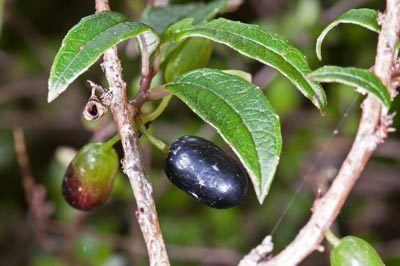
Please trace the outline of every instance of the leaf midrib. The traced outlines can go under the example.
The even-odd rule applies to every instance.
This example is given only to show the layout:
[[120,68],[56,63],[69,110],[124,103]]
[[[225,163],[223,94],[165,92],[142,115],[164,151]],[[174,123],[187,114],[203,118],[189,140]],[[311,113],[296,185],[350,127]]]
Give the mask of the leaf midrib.
[[[115,24],[114,24],[102,31],[85,44],[82,49],[80,49],[78,53],[76,55],[73,60],[70,61],[70,62],[64,70],[62,74],[58,77],[56,84],[55,83],[54,88],[57,88],[62,79],[65,78],[66,73],[68,72],[71,67],[71,65],[73,65],[80,56],[82,52],[84,52],[88,46],[98,39],[98,38],[101,34],[109,31],[113,28],[119,25],[127,23],[129,24],[131,23],[135,23],[137,22],[122,21],[124,22],[119,22]],[[147,31],[146,29],[145,31],[141,31],[140,34],[146,31]]]
[[[339,71],[337,71],[333,74],[329,74],[331,73],[326,74],[322,73],[321,76],[324,75],[341,75],[345,77],[348,77],[353,78],[360,82],[368,84],[373,88],[374,88],[377,93],[382,96],[383,96],[385,104],[386,106],[386,98],[384,94],[382,93],[381,92],[380,87],[376,87],[374,83],[369,82],[365,79],[360,78],[358,75],[352,75],[348,73]],[[345,84],[351,86],[357,85],[358,84]],[[361,73],[369,75],[365,72],[361,71]],[[354,71],[354,70],[349,69],[349,70]],[[326,71],[328,70],[323,70]],[[355,86],[358,87],[360,86]],[[358,71],[357,69],[356,71]]]
[[[281,58],[298,73],[303,77],[305,82],[309,87],[314,92],[312,85],[308,80],[306,77],[306,73],[304,73],[297,68],[294,64],[289,61],[281,54],[277,51],[257,41],[238,34],[232,32],[219,30],[218,28],[213,28],[213,31],[221,33],[226,33],[234,36],[243,38],[255,44],[264,48],[269,51],[270,51],[276,55]],[[194,28],[193,26],[191,29],[187,29],[179,32],[177,33],[182,35],[193,30]],[[199,28],[200,29],[209,33],[210,29],[196,25],[195,28]],[[218,42],[221,42],[230,47],[233,47],[233,45],[230,45],[223,41],[218,40]],[[265,59],[261,59],[263,63],[264,63],[268,65],[273,65],[263,60]],[[240,51],[240,53],[247,55],[251,55],[248,53]],[[216,37],[208,36],[216,41]],[[200,36],[196,33],[195,32],[193,36]],[[289,78],[284,72],[282,74]],[[256,55],[257,59],[261,58],[260,57]],[[302,63],[306,64],[306,61]],[[313,95],[309,95],[310,98]],[[200,37],[202,37],[201,34]]]
[[[86,50],[83,48],[79,50],[79,51],[76,55],[73,60],[70,61],[70,62],[65,69],[64,67],[64,72],[59,76],[55,85],[53,86],[57,88],[61,80],[69,70],[71,66],[79,57],[83,50]],[[111,25],[110,27],[96,35],[88,42],[86,43],[84,47],[86,47],[90,44],[103,32],[107,31],[116,25],[126,22],[126,21],[122,22],[118,22],[116,23]],[[82,29],[84,26],[85,25],[81,25]],[[61,58],[61,55],[60,56]]]

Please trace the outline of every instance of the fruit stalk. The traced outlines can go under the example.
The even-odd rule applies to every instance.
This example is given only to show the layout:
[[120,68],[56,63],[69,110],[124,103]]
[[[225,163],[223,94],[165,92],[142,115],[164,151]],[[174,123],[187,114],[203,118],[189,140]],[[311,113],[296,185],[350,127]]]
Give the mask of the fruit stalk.
[[142,121],[138,121],[137,125],[138,125],[140,132],[147,137],[147,138],[150,142],[152,144],[164,153],[167,153],[169,149],[167,145],[162,141],[149,133],[144,124]]
[[142,117],[142,120],[143,124],[153,121],[159,117],[164,111],[165,109],[168,105],[172,97],[171,93],[162,99],[160,103],[155,110],[151,113],[147,115]]
[[120,136],[121,135],[117,134],[115,135],[106,142],[105,145],[106,147],[111,149],[113,145],[114,146],[119,140],[120,142]]
[[[123,168],[130,181],[137,204],[136,216],[146,244],[150,265],[169,265],[169,261],[159,223],[154,201],[152,197],[152,187],[147,177],[145,172],[141,153],[139,149],[137,134],[132,125],[135,110],[129,107],[126,91],[126,84],[122,78],[122,70],[120,61],[118,57],[116,47],[104,52],[104,60],[102,67],[108,82],[110,93],[112,96],[110,107],[120,135],[124,153]],[[98,12],[110,10],[108,0],[96,0],[96,12]]]
[[328,230],[325,235],[326,238],[329,243],[334,247],[335,247],[339,244],[340,240],[340,239],[337,238],[331,230]]

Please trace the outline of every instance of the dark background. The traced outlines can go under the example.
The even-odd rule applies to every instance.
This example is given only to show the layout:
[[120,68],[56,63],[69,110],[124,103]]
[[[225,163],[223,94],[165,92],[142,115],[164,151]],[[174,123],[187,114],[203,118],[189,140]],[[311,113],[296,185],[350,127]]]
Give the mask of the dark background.
[[[90,92],[85,80],[105,82],[98,63],[71,85],[68,91],[51,104],[47,104],[47,80],[52,61],[66,32],[83,17],[94,12],[94,1],[73,0],[61,1],[0,0],[2,4],[2,29],[0,37],[0,265],[147,265],[147,259],[141,235],[134,217],[135,204],[128,181],[121,173],[118,177],[110,200],[103,206],[90,213],[77,212],[65,203],[60,192],[61,181],[72,148],[78,149],[88,142],[111,117],[106,116],[98,123],[83,122],[81,113]],[[145,162],[153,184],[160,222],[173,265],[235,265],[241,257],[270,233],[281,217],[281,222],[273,235],[276,252],[291,241],[308,218],[318,188],[326,189],[349,149],[359,121],[361,97],[350,88],[334,84],[325,86],[329,102],[327,115],[323,117],[283,76],[220,45],[213,45],[213,57],[209,66],[222,69],[239,69],[253,73],[253,82],[261,87],[281,117],[284,142],[281,160],[270,194],[262,206],[257,203],[252,187],[243,206],[225,210],[215,210],[199,204],[169,183],[162,170],[163,156],[142,137],[141,141]],[[326,64],[369,68],[374,62],[377,34],[353,25],[341,25],[329,34],[323,45],[323,62],[316,60],[314,49],[317,36],[327,24],[349,8],[368,7],[382,10],[384,1],[247,0],[239,10],[225,16],[233,19],[256,24],[285,36],[306,54],[313,69]],[[388,265],[400,265],[400,136],[395,132],[375,153],[333,227],[339,236],[356,235],[370,242],[378,251]],[[180,136],[190,134],[205,137],[230,152],[220,137],[178,100],[174,98],[166,112],[149,128],[155,135],[169,143]],[[37,184],[34,203],[36,212],[30,215],[14,148],[13,131],[14,127],[21,127],[25,132],[28,155],[33,175]],[[118,47],[124,68],[124,77],[133,92],[137,84],[140,62],[134,45],[124,43]],[[146,2],[142,0],[112,0],[112,9],[138,20]],[[325,242],[326,251],[322,253],[315,252],[302,265],[329,265],[329,247]],[[399,112],[400,102],[396,100],[393,110]],[[149,111],[155,106],[147,104],[143,111]],[[399,117],[395,116],[395,126],[399,128]],[[291,199],[293,199],[286,214],[282,216]]]

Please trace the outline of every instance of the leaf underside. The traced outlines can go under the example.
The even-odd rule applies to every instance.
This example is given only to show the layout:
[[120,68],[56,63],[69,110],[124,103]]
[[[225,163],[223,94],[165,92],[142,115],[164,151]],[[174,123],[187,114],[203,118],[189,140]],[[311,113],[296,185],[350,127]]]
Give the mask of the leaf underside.
[[143,34],[145,40],[149,40],[153,43],[148,43],[148,47],[156,47],[159,42],[157,35],[147,26],[141,23],[135,22],[130,22],[121,14],[114,12],[101,12],[84,18],[67,33],[56,56],[52,66],[49,81],[48,101],[51,102],[67,89],[68,85],[95,63],[98,59],[106,50],[127,39]]
[[[224,13],[227,9],[227,0],[217,0],[205,4],[200,2],[181,4],[171,4],[164,7],[160,7],[148,6],[144,12],[141,19],[142,22],[156,30],[160,37],[168,27],[174,23],[186,18],[193,18],[193,24],[209,21],[219,14]],[[164,45],[160,62],[161,63],[165,62],[168,58],[181,44],[179,41],[175,43],[169,43]]]
[[198,115],[205,121],[214,127],[235,152],[245,167],[254,186],[258,198],[261,204],[267,195],[279,161],[282,143],[279,118],[260,89],[254,85],[237,76],[228,74],[219,70],[209,69],[198,69],[181,76],[173,83],[165,87],[184,102]]
[[184,41],[180,44],[178,48],[173,51],[169,58],[165,68],[164,74],[166,82],[170,82],[174,81],[177,77],[183,74],[192,70],[204,67],[207,65],[210,59],[212,50],[212,46],[210,41],[206,39],[200,38],[189,38]]
[[320,82],[336,82],[344,84],[350,86],[355,87],[358,91],[363,93],[366,92],[370,93],[376,97],[386,108],[390,108],[391,102],[391,98],[389,92],[385,86],[378,77],[368,70],[350,67],[325,66],[316,70],[309,75],[310,79]]
[[195,36],[206,38],[225,45],[237,51],[243,55],[275,68],[285,76],[308,98],[324,113],[326,108],[327,101],[326,96],[322,88],[319,84],[309,80],[306,76],[311,72],[304,55],[285,39],[279,35],[266,31],[255,25],[251,25],[220,18],[209,22],[193,25],[191,20],[189,19],[178,22],[167,29],[163,37],[163,43],[173,41],[179,41],[186,38]]
[[205,4],[201,2],[194,3],[178,4],[170,4],[166,6],[162,7],[156,7],[151,5],[146,8],[142,15],[141,20],[142,22],[151,27],[159,34],[161,34],[171,25],[176,22],[186,18],[193,18],[195,24],[202,22],[207,21],[215,17],[219,13],[221,13],[225,11],[227,7],[227,0],[217,0]]
[[365,8],[359,9],[352,9],[347,11],[330,24],[322,31],[317,40],[316,45],[316,51],[317,57],[321,60],[322,58],[321,53],[321,49],[322,43],[324,39],[328,32],[338,25],[342,23],[355,24],[363,27],[375,32],[380,32],[380,27],[377,22],[378,14],[376,10]]

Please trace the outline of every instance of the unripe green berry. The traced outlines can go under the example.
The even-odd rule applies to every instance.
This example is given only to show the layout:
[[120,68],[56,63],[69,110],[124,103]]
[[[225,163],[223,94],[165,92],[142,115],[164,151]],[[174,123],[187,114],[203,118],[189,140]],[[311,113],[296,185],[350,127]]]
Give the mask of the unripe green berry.
[[384,266],[384,264],[379,256],[372,246],[367,242],[362,239],[352,236],[347,236],[342,238],[337,246],[335,246],[331,253],[330,258],[331,266]]
[[91,143],[84,146],[76,155],[69,165],[63,179],[62,186],[62,193],[66,201],[75,208],[81,210],[89,211],[105,202],[109,196],[118,170],[119,162],[118,156],[115,149],[103,143]]

